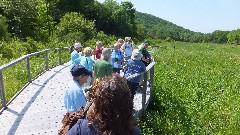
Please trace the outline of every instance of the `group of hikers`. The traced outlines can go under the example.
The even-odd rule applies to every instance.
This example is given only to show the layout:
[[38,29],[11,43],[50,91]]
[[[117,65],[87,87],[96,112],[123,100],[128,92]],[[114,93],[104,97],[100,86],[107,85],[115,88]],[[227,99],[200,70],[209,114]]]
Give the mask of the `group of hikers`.
[[[67,110],[67,112],[77,112],[82,107],[88,106],[86,115],[83,119],[79,119],[77,123],[68,131],[67,135],[94,134],[99,134],[136,135],[141,134],[139,129],[134,125],[133,110],[133,100],[139,85],[141,78],[140,74],[146,70],[146,66],[151,62],[151,57],[147,49],[149,42],[145,41],[135,49],[131,37],[125,37],[125,40],[120,39],[114,44],[113,49],[109,48],[103,48],[103,44],[102,41],[96,41],[96,48],[94,51],[94,58],[92,59],[93,50],[89,47],[84,48],[83,52],[84,56],[81,56],[83,46],[78,42],[74,43],[74,49],[71,53],[71,61],[70,70],[73,80],[67,88],[64,97],[64,106]],[[92,86],[90,90],[86,92],[82,86],[87,83]],[[123,75],[119,76],[121,72]]]

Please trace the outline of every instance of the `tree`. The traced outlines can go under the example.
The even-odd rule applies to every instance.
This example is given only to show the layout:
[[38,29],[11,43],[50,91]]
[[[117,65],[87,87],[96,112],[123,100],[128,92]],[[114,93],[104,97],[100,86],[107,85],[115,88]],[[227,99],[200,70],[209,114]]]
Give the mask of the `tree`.
[[49,37],[52,35],[52,31],[54,28],[54,22],[52,16],[50,16],[49,11],[50,3],[47,1],[49,0],[45,1],[40,1],[42,0],[38,1],[36,5],[37,13],[37,22],[36,29],[35,34],[36,32],[37,37],[34,38],[41,41],[48,41]]
[[133,4],[130,2],[123,2],[119,5],[116,1],[110,0],[106,0],[103,4],[104,7],[107,11],[110,16],[110,17],[108,20],[108,27],[105,32],[108,34],[113,34],[117,36],[136,36],[136,32],[137,28],[135,20],[135,9],[133,8]]
[[27,37],[31,37],[35,35],[35,33],[34,33],[37,22],[37,13],[36,4],[35,0],[12,0],[3,0],[2,3],[4,11],[7,21],[9,28],[8,26],[8,31],[14,36],[21,38],[19,39],[24,39]]
[[[80,13],[72,12],[70,13],[68,13],[62,17],[60,22],[56,27],[56,31],[57,37],[61,38],[59,39],[64,39],[64,37],[72,38],[71,37],[67,36],[72,33],[76,33],[74,34],[76,35],[78,32],[80,37],[81,35],[81,40],[85,41],[86,40],[92,38],[96,35],[96,31],[94,21],[90,21],[85,19]],[[72,41],[74,39],[71,39],[71,40]],[[75,36],[73,37],[75,38]],[[82,33],[84,34],[81,34]]]
[[92,13],[94,13],[94,0],[49,0],[49,11],[55,22],[57,22],[57,25],[60,21],[60,17],[61,19],[66,13],[73,12],[81,13],[85,18],[92,20],[94,18],[91,18]]
[[4,39],[4,40],[8,39],[10,35],[7,30],[8,26],[6,22],[6,18],[5,17],[0,15],[0,40]]
[[212,35],[212,40],[211,38],[212,41],[210,42],[219,43],[226,43],[227,41],[227,33],[228,35],[229,31],[223,31],[218,30],[214,31],[211,35]]
[[239,43],[240,41],[240,29],[236,29],[238,30],[234,30],[230,32],[227,34],[228,42],[229,43]]

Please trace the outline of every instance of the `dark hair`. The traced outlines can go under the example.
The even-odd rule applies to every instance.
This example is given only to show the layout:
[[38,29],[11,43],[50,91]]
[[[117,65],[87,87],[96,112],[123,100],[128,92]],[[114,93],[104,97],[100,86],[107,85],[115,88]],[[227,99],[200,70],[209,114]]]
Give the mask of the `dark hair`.
[[99,82],[95,88],[94,98],[93,103],[94,103],[93,107],[88,113],[88,119],[90,122],[90,126],[94,126],[99,133],[102,134],[124,135],[132,135],[134,131],[133,126],[133,100],[131,99],[130,92],[129,88],[128,88],[126,79],[125,79],[121,77],[117,74],[111,74],[113,75],[106,76],[102,78],[101,78]]

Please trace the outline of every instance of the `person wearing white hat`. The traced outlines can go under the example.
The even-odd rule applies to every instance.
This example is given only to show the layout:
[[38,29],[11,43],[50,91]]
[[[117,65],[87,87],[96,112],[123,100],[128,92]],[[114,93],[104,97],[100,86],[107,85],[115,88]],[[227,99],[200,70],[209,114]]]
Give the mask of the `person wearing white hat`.
[[134,48],[134,43],[133,45],[131,37],[125,37],[125,42],[121,47],[121,49],[124,55],[124,60],[126,61],[131,58],[132,52]]
[[75,67],[73,66],[80,63],[79,59],[80,61],[80,55],[78,54],[82,51],[82,47],[81,43],[77,42],[74,44],[74,50],[71,54],[71,63],[70,68]]
[[[128,80],[127,83],[129,88],[131,91],[131,96],[133,100],[135,93],[136,95],[136,91],[139,86],[139,84],[141,77],[139,74],[140,74],[146,70],[146,66],[144,64],[141,60],[143,56],[142,56],[141,52],[137,49],[134,49],[132,53],[131,59],[127,60],[127,63],[125,68],[126,72],[125,71],[124,78],[125,76]],[[132,75],[136,74],[134,75],[137,75],[134,77],[128,78]]]

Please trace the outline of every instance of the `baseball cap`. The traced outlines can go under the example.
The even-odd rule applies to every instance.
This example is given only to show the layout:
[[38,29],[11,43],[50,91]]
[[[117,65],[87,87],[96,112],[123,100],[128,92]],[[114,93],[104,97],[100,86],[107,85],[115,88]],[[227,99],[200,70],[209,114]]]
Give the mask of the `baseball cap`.
[[87,69],[84,67],[80,65],[76,65],[71,69],[71,73],[73,77],[77,77],[83,75],[87,75],[92,77],[92,72]]
[[149,41],[145,40],[144,43],[145,45],[149,45]]
[[131,40],[131,37],[125,37],[125,41],[127,41]]
[[82,44],[78,42],[74,44],[75,49],[76,48],[80,48],[84,46],[80,45]]

